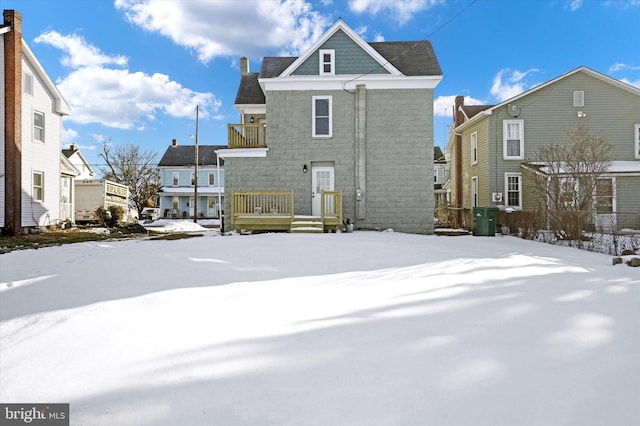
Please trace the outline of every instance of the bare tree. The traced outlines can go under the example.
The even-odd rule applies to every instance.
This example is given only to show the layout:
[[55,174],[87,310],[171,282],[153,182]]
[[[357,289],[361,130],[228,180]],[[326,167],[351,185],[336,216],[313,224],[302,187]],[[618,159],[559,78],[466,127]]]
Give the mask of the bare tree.
[[157,166],[156,154],[145,150],[141,150],[139,146],[128,144],[114,147],[110,142],[102,144],[99,155],[105,162],[105,166],[99,168],[104,178],[110,180],[126,185],[130,191],[130,199],[135,205],[140,215],[142,209],[148,206],[148,201],[155,199],[157,192],[160,187],[159,170]]
[[545,212],[549,228],[555,231],[557,237],[561,239],[580,239],[581,233],[594,208],[594,202],[599,178],[607,171],[611,163],[611,148],[605,136],[592,134],[585,126],[571,127],[567,133],[568,141],[548,144],[541,147],[538,151],[536,161],[527,164],[528,170],[535,171],[532,175],[533,189],[538,195],[540,209]]

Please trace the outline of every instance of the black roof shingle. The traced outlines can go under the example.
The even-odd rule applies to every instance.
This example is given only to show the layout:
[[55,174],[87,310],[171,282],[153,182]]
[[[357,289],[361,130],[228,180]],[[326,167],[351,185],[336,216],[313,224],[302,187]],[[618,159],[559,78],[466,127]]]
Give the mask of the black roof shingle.
[[[179,145],[173,146],[172,144],[166,151],[158,164],[159,167],[167,167],[172,166],[189,167],[195,165],[195,145],[187,145],[183,146]],[[217,164],[215,150],[228,148],[227,146],[199,145],[198,148],[198,164],[202,166],[207,165],[209,166]],[[224,160],[220,158],[220,164],[224,165]]]

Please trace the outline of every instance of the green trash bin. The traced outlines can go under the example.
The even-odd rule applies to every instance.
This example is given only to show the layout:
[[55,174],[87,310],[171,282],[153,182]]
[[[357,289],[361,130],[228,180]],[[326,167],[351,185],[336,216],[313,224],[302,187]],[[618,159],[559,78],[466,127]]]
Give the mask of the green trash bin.
[[475,227],[474,235],[479,236],[495,236],[496,230],[496,224],[498,219],[499,211],[498,207],[474,207],[473,212],[476,226]]

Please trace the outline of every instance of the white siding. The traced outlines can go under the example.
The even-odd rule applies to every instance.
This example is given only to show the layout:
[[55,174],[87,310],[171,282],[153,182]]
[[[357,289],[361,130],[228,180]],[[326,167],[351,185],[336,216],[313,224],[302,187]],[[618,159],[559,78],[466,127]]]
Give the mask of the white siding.
[[[23,59],[23,72],[28,72],[34,74],[33,96],[23,93],[22,104],[22,227],[55,224],[60,218],[60,177],[61,133],[62,119],[60,115],[54,112],[55,108],[55,99],[43,84],[41,78],[29,63]],[[32,179],[34,170],[44,172],[44,202],[32,201]],[[35,141],[33,137],[33,111],[39,111],[45,115],[45,142]]]

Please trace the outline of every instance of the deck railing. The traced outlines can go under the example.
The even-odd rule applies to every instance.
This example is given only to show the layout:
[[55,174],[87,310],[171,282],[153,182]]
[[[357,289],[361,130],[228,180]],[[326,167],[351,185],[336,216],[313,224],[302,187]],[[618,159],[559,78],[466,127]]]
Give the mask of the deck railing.
[[264,124],[256,123],[252,123],[248,124],[228,124],[228,144],[229,148],[263,148],[267,146],[266,141],[266,127]]
[[242,192],[234,192],[232,196],[233,208],[234,215],[263,216],[293,216],[293,191],[246,191]]
[[338,225],[342,225],[342,193],[338,191],[321,191],[321,218],[325,224]]

